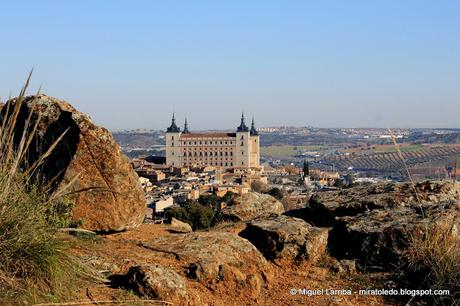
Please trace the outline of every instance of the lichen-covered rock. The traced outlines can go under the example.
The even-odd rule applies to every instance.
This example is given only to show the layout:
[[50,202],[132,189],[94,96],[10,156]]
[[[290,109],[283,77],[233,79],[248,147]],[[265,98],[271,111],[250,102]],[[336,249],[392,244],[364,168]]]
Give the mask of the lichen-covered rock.
[[231,204],[224,208],[221,212],[223,219],[234,221],[248,221],[257,218],[274,216],[282,214],[284,210],[283,204],[270,195],[252,192],[236,197]]
[[415,184],[415,189],[410,183],[389,183],[360,186],[338,191],[319,193],[312,197],[309,208],[304,210],[302,218],[313,223],[332,227],[329,237],[329,249],[332,255],[341,258],[356,259],[361,267],[366,270],[391,270],[406,263],[405,256],[412,244],[412,240],[421,238],[428,228],[438,227],[447,228],[450,235],[460,237],[457,232],[460,225],[460,186],[450,181],[427,181]]
[[132,289],[141,296],[149,298],[158,299],[179,304],[182,305],[190,303],[196,304],[199,297],[189,294],[186,287],[186,283],[183,277],[177,273],[169,269],[158,264],[147,265],[135,266],[130,268],[126,276],[127,286]]
[[416,193],[410,183],[382,183],[360,186],[336,191],[320,192],[312,196],[309,202],[309,208],[305,210],[304,218],[308,221],[326,226],[331,226],[334,222],[336,217],[348,216],[352,216],[377,209],[391,209],[400,207],[411,206],[415,203],[426,204],[441,203],[447,201],[456,201],[460,200],[460,184],[455,184],[450,181],[426,181],[415,184]]
[[379,210],[375,210],[353,216],[346,216],[337,218],[337,222],[330,234],[330,247],[333,254],[339,257],[358,259],[365,265],[367,270],[391,269],[405,263],[405,254],[410,247],[413,239],[422,238],[428,228],[441,228],[448,229],[452,235],[460,237],[455,231],[460,227],[460,207],[457,203],[447,202],[436,204],[425,204],[421,207],[413,206]]
[[261,251],[267,259],[274,260],[278,259],[297,260],[308,260],[315,263],[326,251],[328,239],[328,229],[324,228],[317,228],[312,226],[303,220],[296,218],[285,216],[279,216],[268,219],[259,219],[251,221],[244,230],[240,232],[240,236],[247,239]]
[[[37,160],[59,137],[65,133],[62,139],[39,169],[40,181],[51,185],[51,192],[57,192],[65,188],[65,193],[69,194],[74,203],[73,212],[73,219],[82,221],[84,228],[96,231],[118,231],[128,229],[139,225],[142,221],[146,204],[143,192],[138,182],[138,178],[127,157],[122,154],[120,148],[108,130],[94,124],[88,116],[78,111],[68,103],[45,95],[39,95],[26,97],[20,111],[15,129],[18,143],[26,121],[31,112],[31,126],[38,122],[36,134],[30,146],[28,156],[30,164]],[[8,117],[5,106],[2,110],[2,118]],[[13,104],[17,101],[13,99],[7,102]]]
[[195,232],[187,234],[174,236],[174,240],[169,237],[162,237],[144,244],[143,246],[163,253],[172,254],[178,260],[185,263],[187,268],[189,277],[198,281],[210,288],[215,288],[215,286],[220,286],[222,290],[232,290],[256,298],[260,293],[262,287],[270,277],[271,271],[271,266],[257,249],[248,241],[234,234],[226,232]]
[[182,233],[188,233],[193,231],[192,227],[187,223],[181,221],[175,218],[172,218],[171,221],[171,230],[175,232]]

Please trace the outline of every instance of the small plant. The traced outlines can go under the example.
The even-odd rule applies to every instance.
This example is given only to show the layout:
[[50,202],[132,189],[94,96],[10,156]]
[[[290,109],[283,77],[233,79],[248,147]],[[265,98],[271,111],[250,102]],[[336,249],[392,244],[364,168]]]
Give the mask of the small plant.
[[420,286],[424,289],[430,288],[434,290],[438,289],[445,290],[450,290],[450,296],[433,296],[433,303],[445,305],[460,305],[460,240],[452,226],[429,226],[427,225],[420,236],[412,237],[411,242],[411,246],[408,252],[409,264],[409,269],[417,275],[421,275],[423,280]]

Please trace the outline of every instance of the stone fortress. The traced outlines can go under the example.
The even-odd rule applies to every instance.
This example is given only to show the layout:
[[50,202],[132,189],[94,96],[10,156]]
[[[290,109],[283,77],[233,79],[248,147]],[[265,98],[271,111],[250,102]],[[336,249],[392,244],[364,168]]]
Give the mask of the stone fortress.
[[241,123],[237,128],[236,132],[190,132],[188,128],[187,119],[186,118],[183,131],[176,125],[174,113],[171,124],[167,129],[166,134],[166,164],[175,167],[212,166],[227,168],[260,168],[260,156],[259,135],[254,125],[254,119],[252,119],[251,129],[245,123],[244,113],[241,117]]

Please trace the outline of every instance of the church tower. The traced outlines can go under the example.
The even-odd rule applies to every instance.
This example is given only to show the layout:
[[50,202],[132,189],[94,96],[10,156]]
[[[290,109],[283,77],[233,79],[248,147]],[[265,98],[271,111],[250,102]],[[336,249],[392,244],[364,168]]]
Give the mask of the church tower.
[[249,141],[250,157],[249,166],[252,167],[259,167],[260,165],[260,137],[258,132],[255,127],[254,118],[253,116],[252,120],[250,132],[250,143]]
[[246,126],[245,121],[244,113],[242,113],[241,118],[240,126],[237,127],[236,138],[235,167],[250,167],[250,152],[249,148],[250,138],[250,132],[248,127]]
[[173,114],[170,127],[167,128],[166,135],[166,164],[175,167],[181,166],[181,159],[180,152],[181,154],[180,145],[180,137],[181,133],[180,128],[176,125],[174,112]]

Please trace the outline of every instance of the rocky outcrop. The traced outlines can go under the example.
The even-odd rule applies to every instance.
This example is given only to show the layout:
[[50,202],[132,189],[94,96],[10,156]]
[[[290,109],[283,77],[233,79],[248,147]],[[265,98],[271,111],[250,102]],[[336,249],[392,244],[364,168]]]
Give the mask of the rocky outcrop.
[[185,265],[188,277],[196,280],[208,287],[212,289],[241,291],[241,293],[249,296],[255,298],[259,296],[271,273],[271,266],[254,246],[246,240],[234,234],[226,232],[194,232],[189,234],[179,235],[173,239],[169,237],[162,237],[144,244],[144,247],[165,254],[169,254]]
[[417,206],[403,207],[391,209],[375,210],[353,216],[346,216],[337,218],[337,222],[331,232],[330,244],[332,253],[337,256],[360,259],[362,267],[367,270],[391,269],[405,263],[405,255],[413,239],[421,238],[428,228],[440,227],[455,230],[460,227],[460,208],[459,203],[447,202],[435,204],[424,204],[421,208]]
[[171,229],[173,232],[182,233],[188,233],[193,231],[192,227],[189,224],[176,219],[177,218],[172,218],[171,221]]
[[332,255],[341,258],[357,259],[362,270],[391,270],[406,263],[405,255],[410,247],[413,239],[419,238],[425,233],[427,228],[440,227],[449,229],[453,235],[460,226],[460,189],[455,183],[447,182],[425,182],[416,184],[417,194],[411,184],[380,184],[357,187],[339,191],[320,193],[311,198],[309,211],[303,216],[307,220],[312,220],[334,228],[330,231],[329,246]]
[[338,191],[322,192],[316,194],[312,196],[309,202],[309,208],[304,215],[305,219],[324,226],[331,226],[334,222],[336,217],[351,216],[377,209],[391,209],[408,206],[412,206],[416,203],[423,204],[430,204],[441,203],[447,201],[456,201],[460,200],[460,188],[456,186],[451,182],[444,182],[427,181],[415,184],[416,194],[410,183],[397,184],[393,183],[383,183],[359,186]]
[[199,301],[198,297],[190,294],[187,290],[185,280],[181,275],[158,264],[154,264],[150,265],[144,265],[131,267],[126,276],[126,283],[127,287],[133,289],[139,296],[150,298],[157,299],[182,305],[187,304],[197,304]]
[[244,194],[233,199],[232,203],[223,209],[221,213],[223,219],[234,221],[249,221],[256,218],[260,218],[274,216],[282,214],[284,210],[283,204],[270,195],[252,192]]
[[303,220],[296,218],[284,216],[279,216],[274,218],[253,220],[247,226],[240,234],[240,236],[247,239],[261,251],[267,259],[274,260],[280,259],[293,260],[308,260],[315,263],[326,251],[328,236],[328,229],[324,228],[317,228],[310,225]]
[[[74,203],[73,212],[73,219],[82,221],[84,228],[96,231],[119,231],[131,228],[141,224],[146,203],[143,193],[138,183],[138,177],[132,168],[128,159],[121,152],[120,148],[108,130],[95,125],[89,117],[73,108],[69,103],[43,95],[26,97],[20,111],[15,129],[17,144],[24,129],[27,118],[31,115],[31,126],[38,123],[35,137],[31,143],[28,155],[29,165],[36,161],[45,153],[62,134],[62,139],[39,169],[40,181],[51,185],[51,192],[59,192],[64,189]],[[4,107],[2,117],[8,116]],[[17,101],[13,99],[8,102],[13,104]]]

